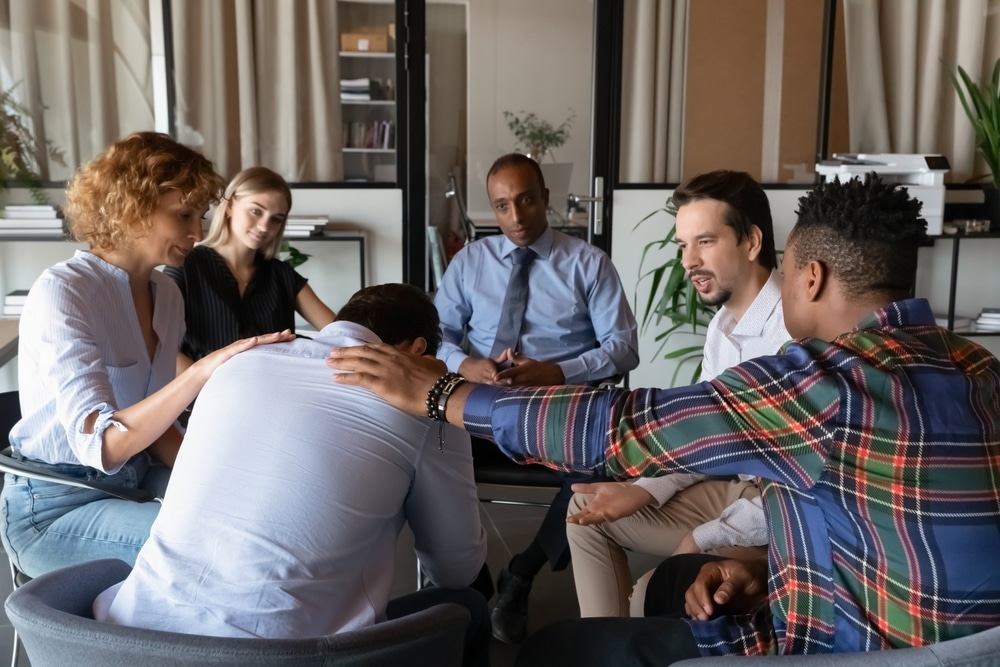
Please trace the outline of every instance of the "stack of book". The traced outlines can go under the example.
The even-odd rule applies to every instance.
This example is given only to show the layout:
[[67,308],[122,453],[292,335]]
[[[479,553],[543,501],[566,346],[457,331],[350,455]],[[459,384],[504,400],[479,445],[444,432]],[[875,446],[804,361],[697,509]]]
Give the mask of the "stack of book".
[[64,223],[62,211],[57,206],[43,205],[7,205],[3,210],[3,216],[0,220],[0,236],[64,236]]
[[328,216],[322,215],[291,215],[287,218],[285,229],[283,236],[297,238],[314,236],[322,233],[324,228],[329,221]]
[[16,318],[20,316],[29,290],[14,290],[6,295],[4,301],[2,315],[5,318]]
[[361,78],[356,79],[340,79],[340,95],[341,101],[349,102],[351,101],[362,102],[382,99],[381,88],[381,83],[380,79]]
[[1000,332],[1000,308],[994,307],[992,308],[983,308],[976,322],[976,331],[981,332]]
[[395,129],[392,121],[380,121],[376,120],[367,122],[343,122],[342,139],[344,148],[356,148],[389,150],[394,148]]

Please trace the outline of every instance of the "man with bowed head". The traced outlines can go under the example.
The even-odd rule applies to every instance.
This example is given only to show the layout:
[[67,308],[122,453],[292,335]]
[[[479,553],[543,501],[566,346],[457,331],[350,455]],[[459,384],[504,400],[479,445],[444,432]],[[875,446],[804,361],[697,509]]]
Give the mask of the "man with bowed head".
[[[457,254],[446,271],[434,301],[440,314],[443,341],[438,356],[450,369],[475,382],[505,386],[588,385],[626,373],[638,364],[637,326],[617,274],[607,254],[592,245],[551,228],[547,223],[548,194],[539,164],[522,154],[508,154],[497,159],[487,174],[488,197],[502,234],[475,241]],[[592,481],[592,475],[568,475],[553,501],[533,542],[498,574],[498,600],[492,615],[494,637],[515,644],[525,637],[527,625],[527,602],[533,579],[548,560],[554,570],[564,569],[570,560],[564,520],[573,482]],[[473,458],[480,461],[501,456],[492,443],[473,437]]]
[[[743,362],[708,382],[674,389],[604,390],[572,386],[529,390],[462,383],[441,400],[441,416],[481,437],[493,438],[504,452],[519,461],[545,461],[559,468],[602,472],[618,478],[675,471],[759,475],[768,519],[768,560],[720,561],[706,555],[674,557],[703,560],[684,598],[689,618],[579,619],[554,624],[533,636],[518,655],[520,665],[551,664],[554,656],[568,664],[666,664],[700,655],[845,653],[927,645],[965,636],[1000,625],[1000,571],[993,565],[1000,543],[1000,362],[986,349],[936,325],[927,300],[911,297],[919,245],[927,238],[919,204],[902,187],[871,177],[821,184],[800,199],[797,222],[786,244],[782,298],[786,327],[794,339],[778,354]],[[413,413],[425,413],[420,394],[431,389],[443,370],[436,362],[378,346],[332,351],[328,365],[355,373],[335,376],[336,382],[367,387]],[[527,425],[533,438],[517,438]]]

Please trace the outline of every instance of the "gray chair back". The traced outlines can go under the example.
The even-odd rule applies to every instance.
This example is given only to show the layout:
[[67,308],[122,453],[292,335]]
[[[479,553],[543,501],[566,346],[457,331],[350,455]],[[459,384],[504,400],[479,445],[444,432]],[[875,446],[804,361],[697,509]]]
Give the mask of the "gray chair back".
[[100,592],[125,578],[131,570],[128,564],[111,558],[68,567],[39,576],[12,592],[4,605],[11,623],[21,636],[32,667],[135,667],[234,665],[253,667],[358,667],[395,665],[446,666],[461,664],[465,631],[470,618],[467,610],[455,604],[443,604],[407,617],[393,620],[360,630],[304,639],[220,638],[140,629],[99,622],[92,617],[92,602]]
[[799,656],[738,657],[698,658],[675,663],[675,667],[767,667],[771,664],[775,667],[1000,667],[1000,626],[969,636],[922,647],[864,653],[854,653]]

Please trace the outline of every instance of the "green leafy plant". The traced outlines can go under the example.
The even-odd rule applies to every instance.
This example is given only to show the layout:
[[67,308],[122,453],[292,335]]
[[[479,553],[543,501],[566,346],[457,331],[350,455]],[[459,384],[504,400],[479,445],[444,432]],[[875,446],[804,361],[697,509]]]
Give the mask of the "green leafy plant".
[[554,126],[549,122],[541,119],[535,113],[522,111],[517,114],[509,111],[502,111],[509,129],[518,141],[518,145],[515,150],[525,150],[529,156],[540,162],[552,148],[557,148],[565,144],[570,137],[570,129],[575,119],[575,113],[571,108],[569,117],[558,126]]
[[279,253],[288,255],[284,260],[294,268],[299,266],[306,262],[311,256],[310,254],[303,253],[293,246],[292,247],[287,239],[282,239],[282,241],[279,249]]
[[33,200],[41,205],[47,203],[47,198],[42,186],[40,173],[46,158],[65,166],[65,158],[63,152],[47,141],[39,144],[26,120],[31,117],[31,112],[14,98],[15,85],[0,92],[0,193],[7,188],[11,180],[28,188]]
[[1000,189],[1000,58],[995,63],[990,81],[977,84],[961,66],[957,67],[958,76],[949,68],[945,69],[958,95],[962,105],[975,131],[977,145],[992,173],[994,187]]
[[[640,262],[635,302],[640,304],[639,287],[648,285],[640,328],[644,333],[649,326],[666,327],[654,338],[659,344],[655,355],[659,356],[674,333],[687,333],[704,337],[704,331],[717,309],[702,303],[691,281],[687,280],[679,246],[673,257],[658,265],[649,267],[647,263],[647,255],[652,251],[659,251],[674,242],[676,227],[670,224],[670,229],[662,239],[648,243],[643,250]],[[690,382],[695,382],[700,374],[704,348],[703,343],[672,350],[663,355],[664,359],[678,361],[669,385],[675,386],[681,370],[686,364],[696,363]],[[672,199],[668,199],[664,207],[651,212],[635,225],[634,230],[647,221],[663,214],[676,217],[677,209]]]

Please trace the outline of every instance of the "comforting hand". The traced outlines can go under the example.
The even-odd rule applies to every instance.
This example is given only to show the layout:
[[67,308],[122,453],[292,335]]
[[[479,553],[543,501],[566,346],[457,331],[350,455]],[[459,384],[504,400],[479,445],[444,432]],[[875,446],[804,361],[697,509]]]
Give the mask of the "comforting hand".
[[426,415],[426,396],[436,380],[447,372],[446,364],[430,356],[419,356],[401,351],[390,345],[380,343],[374,344],[333,349],[326,362],[330,368],[350,373],[334,374],[334,382],[362,387],[374,392],[396,407],[416,415]]
[[654,502],[653,496],[641,487],[634,484],[618,482],[600,482],[596,483],[579,483],[571,485],[574,492],[594,495],[585,508],[576,514],[567,517],[567,522],[582,525],[591,525],[614,521],[631,515]]
[[703,565],[696,580],[685,593],[685,611],[691,618],[703,621],[708,620],[718,613],[729,614],[748,613],[761,605],[766,599],[767,569],[766,558],[749,560],[732,560],[712,561]]
[[700,553],[703,551],[696,542],[692,531],[688,531],[682,538],[672,555],[695,553]]
[[481,359],[476,359],[469,357],[463,361],[458,370],[459,373],[468,380],[472,382],[484,384],[491,384],[497,371],[497,367],[495,361],[489,358]]
[[512,366],[496,373],[490,381],[494,384],[502,386],[548,386],[561,385],[565,383],[565,376],[558,364],[551,362],[542,362],[515,354],[509,347],[498,360],[498,364],[509,362]]
[[225,347],[221,348],[202,358],[191,367],[205,372],[206,377],[225,362],[241,352],[248,350],[259,345],[291,341],[295,339],[295,335],[289,329],[282,331],[238,340]]

